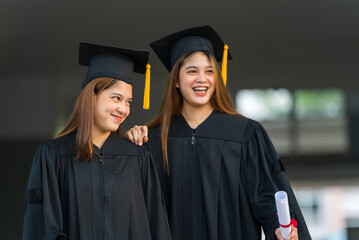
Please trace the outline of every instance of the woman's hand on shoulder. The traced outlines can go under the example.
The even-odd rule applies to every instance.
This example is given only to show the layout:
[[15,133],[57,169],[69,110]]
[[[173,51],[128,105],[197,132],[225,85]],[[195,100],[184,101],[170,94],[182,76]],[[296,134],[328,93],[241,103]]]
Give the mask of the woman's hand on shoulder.
[[142,146],[142,144],[148,141],[148,136],[147,138],[148,133],[148,129],[147,126],[143,125],[140,125],[142,126],[135,125],[125,133],[125,138],[139,146]]
[[[295,228],[292,224],[292,229],[291,233],[286,240],[298,240],[298,235],[297,228]],[[275,230],[275,234],[277,238],[277,239],[281,240],[285,240],[285,238],[281,235],[280,228],[278,228]]]

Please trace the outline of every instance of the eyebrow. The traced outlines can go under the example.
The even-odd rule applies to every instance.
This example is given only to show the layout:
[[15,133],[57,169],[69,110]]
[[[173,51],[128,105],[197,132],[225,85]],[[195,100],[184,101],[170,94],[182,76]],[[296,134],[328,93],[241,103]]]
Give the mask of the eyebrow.
[[124,96],[120,93],[114,92],[110,93],[113,95],[116,95],[122,97]]
[[[112,95],[116,95],[122,97],[120,98],[124,98],[123,94],[115,92],[112,92]],[[133,100],[132,96],[131,98],[127,98],[130,100]]]
[[[189,66],[184,69],[197,68],[198,68],[198,66]],[[206,70],[208,68],[214,68],[210,65],[209,64],[206,68],[205,66]]]

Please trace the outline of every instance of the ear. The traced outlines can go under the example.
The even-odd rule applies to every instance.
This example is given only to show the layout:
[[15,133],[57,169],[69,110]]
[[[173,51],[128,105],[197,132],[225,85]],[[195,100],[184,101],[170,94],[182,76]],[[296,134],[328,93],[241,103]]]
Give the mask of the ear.
[[179,83],[177,81],[175,84],[176,88],[179,88]]

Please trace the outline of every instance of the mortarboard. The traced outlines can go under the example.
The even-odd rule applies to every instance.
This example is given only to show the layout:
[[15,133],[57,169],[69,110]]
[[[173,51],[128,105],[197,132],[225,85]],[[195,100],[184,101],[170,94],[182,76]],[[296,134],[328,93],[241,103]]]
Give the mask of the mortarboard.
[[208,26],[201,26],[180,31],[169,35],[151,43],[150,44],[151,47],[157,55],[168,70],[170,71],[177,60],[184,54],[193,52],[198,51],[206,51],[213,55],[218,62],[222,62],[222,74],[224,81],[226,81],[226,77],[227,59],[232,59],[232,57],[228,51],[228,47],[223,41],[218,34],[212,27]]
[[85,80],[82,85],[82,89],[93,79],[101,77],[109,77],[117,79],[132,85],[132,78],[133,72],[144,74],[146,71],[145,95],[144,100],[144,108],[149,109],[149,69],[150,67],[148,63],[149,52],[147,51],[130,49],[84,42],[80,42],[79,51],[79,65],[88,66],[87,74]]

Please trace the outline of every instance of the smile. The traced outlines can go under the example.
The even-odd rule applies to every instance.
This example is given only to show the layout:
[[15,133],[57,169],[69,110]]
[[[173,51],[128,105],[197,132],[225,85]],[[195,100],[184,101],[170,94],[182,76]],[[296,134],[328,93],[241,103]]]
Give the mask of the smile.
[[112,115],[115,119],[116,120],[119,122],[121,122],[123,118],[119,116],[113,115]]
[[193,89],[192,87],[193,91],[200,93],[205,93],[208,89],[208,87],[194,87]]

